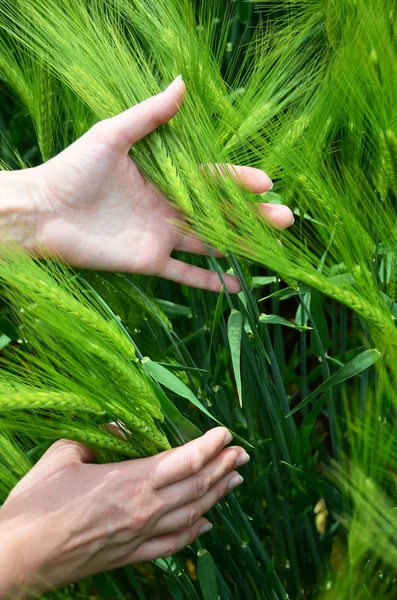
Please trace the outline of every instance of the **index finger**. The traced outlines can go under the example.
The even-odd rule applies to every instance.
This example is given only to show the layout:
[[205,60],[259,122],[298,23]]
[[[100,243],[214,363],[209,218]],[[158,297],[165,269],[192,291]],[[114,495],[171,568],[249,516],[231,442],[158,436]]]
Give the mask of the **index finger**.
[[269,176],[262,170],[252,167],[236,165],[225,163],[216,163],[212,165],[208,163],[206,166],[216,178],[217,174],[219,174],[223,177],[230,175],[234,178],[240,187],[245,190],[255,194],[261,194],[271,190],[273,186],[273,183]]
[[178,448],[164,452],[157,457],[158,461],[156,466],[152,474],[152,485],[153,489],[159,489],[186,478],[196,473],[201,470],[203,466],[213,458],[232,440],[232,436],[226,428],[220,427],[209,430],[205,435]]

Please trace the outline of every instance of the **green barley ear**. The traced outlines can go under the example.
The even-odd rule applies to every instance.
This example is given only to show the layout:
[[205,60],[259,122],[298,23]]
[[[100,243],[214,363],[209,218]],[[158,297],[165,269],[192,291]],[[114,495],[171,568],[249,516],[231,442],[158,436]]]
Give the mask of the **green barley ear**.
[[39,75],[38,79],[40,87],[40,117],[35,119],[36,125],[37,136],[43,162],[49,160],[53,154],[55,145],[54,136],[54,125],[56,122],[55,118],[56,110],[55,97],[57,93],[57,89],[56,82],[44,65],[39,67]]
[[4,502],[10,491],[18,482],[33,466],[33,462],[29,458],[22,444],[17,442],[15,438],[6,430],[2,430],[0,434],[0,504]]
[[388,565],[396,577],[397,551],[395,544],[390,542],[396,539],[397,523],[397,514],[395,508],[395,497],[386,494],[373,479],[367,476],[360,467],[350,462],[346,462],[345,468],[334,464],[330,471],[330,478],[349,495],[354,505],[354,514],[351,518],[346,514],[349,530],[349,557],[353,566],[365,563],[371,557],[380,560]]
[[[89,287],[93,289],[107,305],[112,307],[112,311],[117,315],[128,328],[131,331],[138,327],[146,320],[160,317],[163,322],[172,330],[172,325],[164,311],[154,295],[152,279],[148,277],[133,275],[127,277],[123,274],[103,272],[89,271],[85,270],[80,272],[80,278],[83,283],[87,283]],[[129,278],[132,278],[132,282],[139,288],[139,294],[130,283]],[[150,303],[146,302],[148,298]]]
[[118,460],[122,458],[135,458],[146,455],[146,448],[150,447],[153,453],[153,447],[147,444],[136,447],[134,443],[114,436],[105,429],[106,424],[94,426],[82,417],[79,421],[68,419],[65,413],[57,413],[56,407],[50,412],[41,412],[36,409],[34,413],[28,414],[16,411],[12,414],[1,415],[0,422],[0,432],[11,432],[16,435],[24,434],[29,441],[31,445],[37,442],[54,442],[59,439],[70,439],[84,444],[92,448],[98,460],[108,462]]
[[3,361],[3,370],[0,371],[0,413],[9,413],[10,411],[33,410],[35,409],[46,410],[56,409],[57,411],[75,414],[81,412],[96,415],[105,415],[104,411],[98,403],[73,393],[63,392],[59,392],[42,387],[30,385],[24,381],[29,379],[27,374],[18,376],[6,371],[7,363]]
[[[71,420],[66,414],[91,415],[98,426],[110,421],[121,420],[131,435],[130,453],[151,453],[168,448],[169,444],[159,425],[163,417],[153,386],[137,361],[133,344],[119,322],[85,286],[79,284],[74,274],[56,261],[41,264],[20,249],[3,248],[0,264],[0,279],[4,286],[3,295],[16,309],[22,338],[34,349],[34,353],[6,363],[9,371],[20,378],[19,385],[11,376],[1,384],[7,392],[0,402],[0,412],[26,409],[35,392],[37,396],[31,405],[39,410],[54,410],[63,414],[66,420]],[[112,438],[106,433],[98,433],[98,439]],[[78,440],[83,442],[84,428],[81,427]],[[72,425],[71,432],[77,431],[77,425]],[[22,383],[28,385],[31,389],[21,388]],[[124,448],[128,442],[116,445]],[[116,444],[109,441],[109,447]]]
[[58,92],[59,85],[54,77],[47,68],[44,60],[37,61],[25,53],[18,43],[13,43],[6,35],[2,35],[0,41],[0,71],[10,87],[29,111],[36,132],[38,143],[43,161],[49,160],[59,149],[56,138],[56,134],[59,116],[56,97]]

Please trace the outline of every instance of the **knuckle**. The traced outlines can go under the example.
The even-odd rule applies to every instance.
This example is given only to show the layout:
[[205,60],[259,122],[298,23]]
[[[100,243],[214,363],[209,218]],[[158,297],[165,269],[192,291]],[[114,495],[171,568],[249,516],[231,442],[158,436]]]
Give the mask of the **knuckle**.
[[122,500],[127,501],[131,499],[134,495],[142,493],[142,490],[137,488],[130,479],[126,478],[120,479],[117,472],[115,472],[110,474],[108,480],[111,487],[118,490],[118,494]]
[[201,470],[203,463],[203,459],[200,452],[192,449],[186,456],[185,460],[186,468],[188,474],[194,474]]
[[164,123],[167,117],[167,111],[164,110],[164,107],[160,106],[156,103],[156,106],[151,106],[148,112],[148,121],[150,122],[150,126],[154,128],[154,129],[158,127]]
[[153,127],[153,129],[156,129],[164,123],[164,120],[161,115],[160,115],[156,113],[152,113],[150,116],[150,119],[151,127]]
[[[219,482],[215,492],[216,499],[216,503],[218,501],[229,492],[230,474],[229,475],[229,476],[223,478],[223,480]],[[238,473],[235,474],[238,475]]]
[[196,523],[198,521],[202,514],[201,506],[197,503],[193,503],[188,507],[187,512],[186,527],[190,527]]
[[165,558],[169,557],[176,553],[180,548],[178,544],[174,541],[173,540],[168,542],[167,543],[162,553],[162,557]]
[[117,502],[121,507],[136,506],[139,508],[141,504],[146,507],[146,512],[150,513],[150,505],[146,502],[148,493],[146,486],[128,479],[121,479],[116,472],[109,477],[109,483],[113,497],[117,498]]
[[81,466],[81,462],[78,454],[75,450],[76,446],[76,443],[66,439],[60,439],[53,443],[46,453],[47,457],[51,457],[52,463],[53,465],[57,464],[62,465],[68,468],[79,467]]
[[70,444],[70,440],[68,440],[64,438],[63,438],[54,442],[50,447],[51,450],[58,450],[64,448],[65,446]]
[[236,462],[238,455],[237,451],[233,448],[228,451],[226,457],[224,465],[225,465],[225,471],[228,471],[234,468],[236,464]]
[[205,494],[206,494],[210,487],[210,481],[208,477],[196,477],[195,482],[195,493],[196,497],[201,497]]
[[195,541],[199,534],[198,528],[197,527],[193,527],[189,533],[189,538],[186,545],[190,545],[191,544]]
[[142,532],[148,524],[150,519],[147,510],[142,509],[132,514],[130,521],[130,528],[136,533]]

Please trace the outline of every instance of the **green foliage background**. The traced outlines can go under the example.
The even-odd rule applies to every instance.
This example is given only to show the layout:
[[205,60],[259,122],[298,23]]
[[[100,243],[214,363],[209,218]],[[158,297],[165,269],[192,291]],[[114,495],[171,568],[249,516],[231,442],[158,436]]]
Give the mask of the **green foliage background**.
[[[121,275],[66,271],[49,265],[40,267],[21,256],[7,257],[0,265],[4,302],[0,325],[7,369],[1,383],[0,414],[2,465],[2,497],[56,437],[65,436],[93,443],[104,461],[130,456],[145,442],[154,453],[153,438],[136,428],[140,395],[130,397],[127,390],[147,384],[165,412],[163,430],[174,445],[214,425],[211,415],[246,440],[251,462],[241,470],[246,482],[211,511],[214,530],[177,556],[91,578],[50,597],[215,599],[300,598],[396,598],[395,439],[395,260],[397,165],[395,90],[397,21],[393,2],[337,0],[262,2],[197,2],[192,12],[187,2],[120,2],[65,2],[62,9],[77,14],[88,6],[93,22],[103,10],[111,10],[110,31],[119,27],[133,50],[138,31],[124,23],[138,23],[141,77],[133,90],[115,86],[105,65],[96,65],[88,50],[93,40],[76,40],[67,64],[56,45],[44,62],[45,34],[38,27],[41,10],[26,2],[26,19],[34,19],[29,34],[38,48],[38,62],[20,48],[33,52],[30,40],[12,38],[25,25],[19,2],[0,5],[2,72],[0,122],[3,138],[1,158],[10,167],[47,160],[103,115],[101,104],[111,113],[152,92],[182,70],[191,98],[172,127],[161,129],[135,157],[143,171],[173,198],[212,243],[226,244],[227,259],[187,257],[191,261],[219,270],[231,268],[241,279],[243,290],[237,297],[200,291],[169,283]],[[220,191],[196,184],[194,165],[197,156],[215,163],[219,158],[265,168],[277,183],[268,200],[290,204],[297,219],[290,233],[276,234],[258,225],[229,180]],[[117,366],[111,363],[103,331],[97,337],[91,325],[82,325],[75,337],[69,335],[77,321],[60,313],[59,300],[64,292],[103,319],[96,329],[122,326]],[[92,425],[95,401],[99,403],[95,424],[119,417],[134,434],[124,447],[100,435]],[[47,394],[47,405],[32,410],[16,404],[7,410],[10,388],[26,395],[22,384]],[[126,386],[118,404],[107,404],[93,392],[103,365],[112,375],[111,399]],[[83,376],[72,362],[62,371],[65,355],[70,357],[84,338],[93,378]],[[49,406],[71,385],[64,372],[73,372],[73,392],[86,402],[83,409]],[[166,15],[161,48],[154,45],[158,31],[154,17],[146,31],[142,15]],[[227,209],[238,230],[230,232],[220,209],[222,196],[232,200]],[[45,278],[54,296],[40,294],[32,283]],[[200,136],[184,136],[187,119],[193,119]],[[127,338],[138,361],[131,366],[124,348]],[[18,308],[33,305],[32,318],[18,316]],[[210,107],[203,118],[196,113],[206,99]],[[191,165],[184,162],[182,147],[192,152]],[[50,5],[48,20],[60,8],[55,0]],[[29,280],[16,280],[15,272],[22,272]],[[176,161],[163,167],[164,156]],[[198,60],[200,47],[208,52]],[[205,146],[208,138],[217,148]],[[106,39],[101,28],[97,39]]]

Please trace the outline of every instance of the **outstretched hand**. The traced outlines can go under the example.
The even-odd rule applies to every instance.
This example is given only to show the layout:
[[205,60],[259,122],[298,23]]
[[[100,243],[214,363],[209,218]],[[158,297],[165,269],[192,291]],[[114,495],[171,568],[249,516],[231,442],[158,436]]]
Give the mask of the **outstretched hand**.
[[[203,242],[178,230],[171,222],[183,217],[142,175],[129,155],[130,146],[173,117],[182,103],[185,92],[185,83],[178,78],[163,92],[114,117],[101,121],[63,152],[39,167],[33,169],[36,180],[34,188],[39,215],[36,226],[36,239],[45,247],[59,255],[70,265],[87,268],[154,275],[192,286],[215,291],[220,289],[220,280],[215,272],[187,264],[171,257],[172,250],[180,250],[197,254],[206,254],[206,248]],[[263,171],[247,167],[235,167],[236,173],[246,188],[254,193],[262,193],[271,189],[271,180]],[[275,227],[287,227],[293,220],[291,211],[287,207],[263,204],[264,217]],[[240,288],[237,277],[225,275],[225,282],[230,292],[237,292]]]

